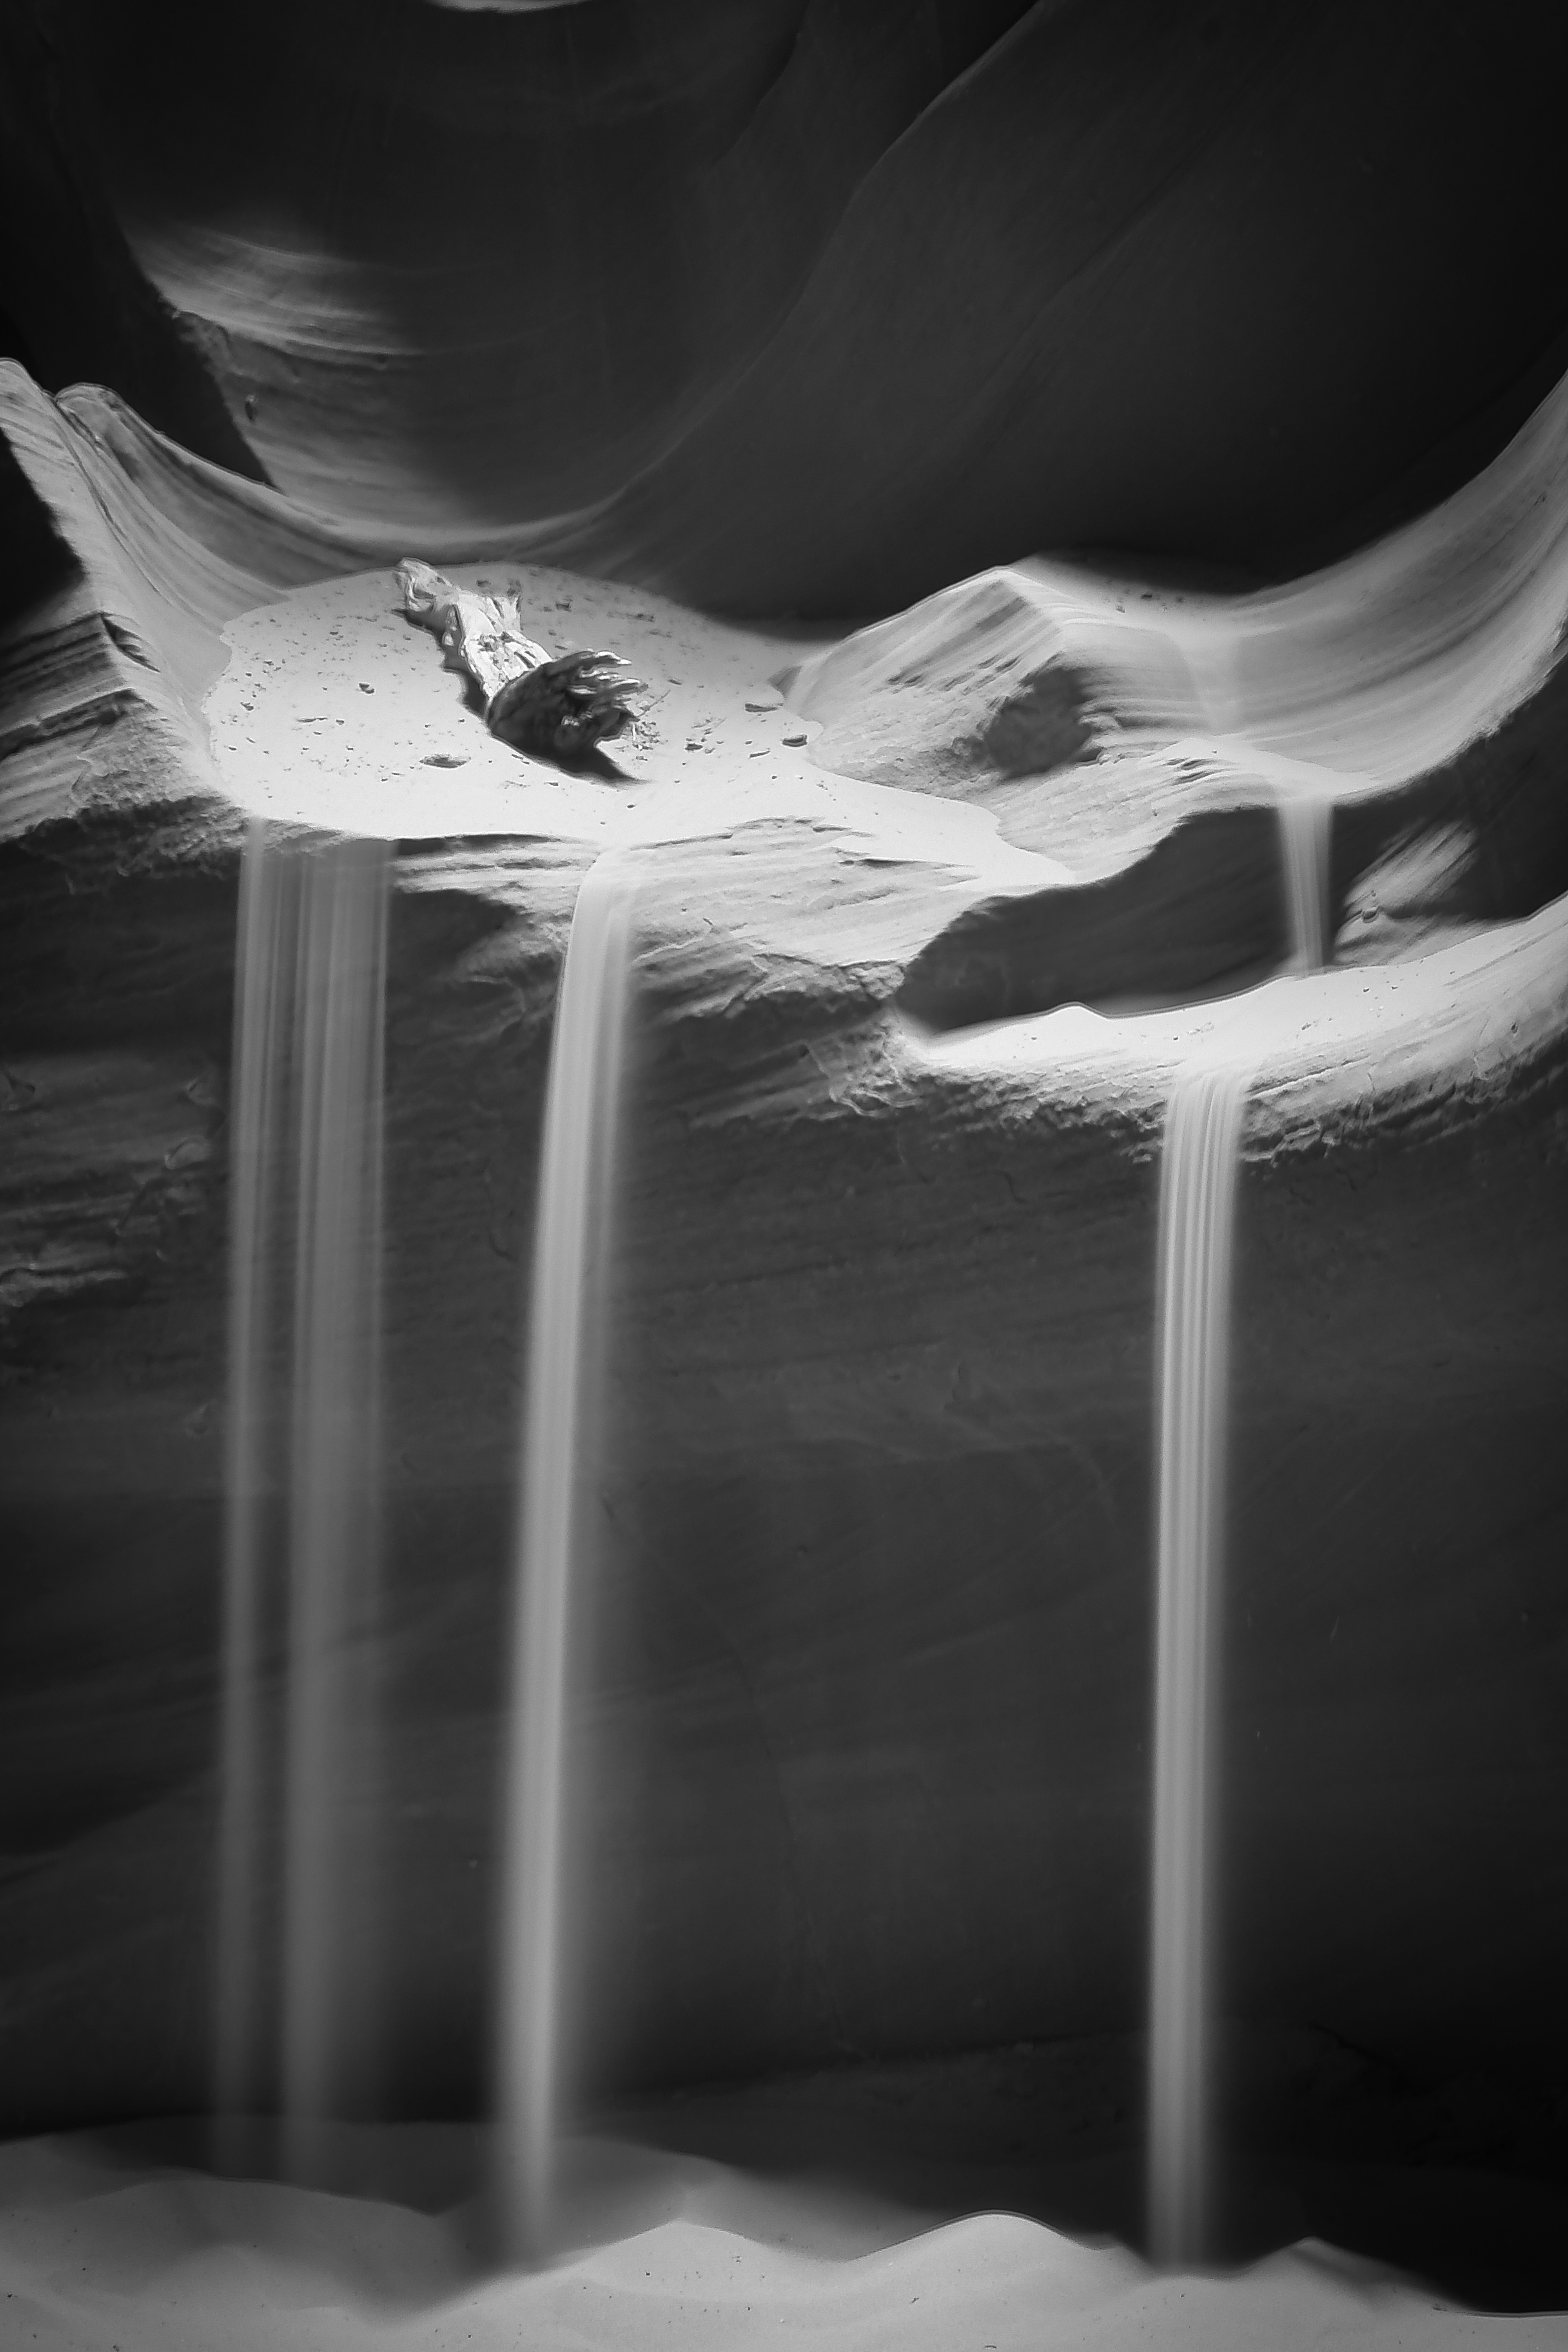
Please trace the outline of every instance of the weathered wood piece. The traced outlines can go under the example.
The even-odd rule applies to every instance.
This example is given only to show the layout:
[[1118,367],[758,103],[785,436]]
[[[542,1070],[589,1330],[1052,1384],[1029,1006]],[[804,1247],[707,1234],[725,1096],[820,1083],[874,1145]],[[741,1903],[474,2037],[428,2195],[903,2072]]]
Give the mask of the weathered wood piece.
[[493,734],[518,750],[571,764],[628,730],[636,717],[629,697],[645,689],[644,681],[626,675],[624,658],[607,650],[575,650],[555,657],[526,635],[516,592],[499,596],[468,592],[417,559],[405,559],[396,572],[406,612],[439,636],[448,667],[467,672],[484,696],[484,717]]

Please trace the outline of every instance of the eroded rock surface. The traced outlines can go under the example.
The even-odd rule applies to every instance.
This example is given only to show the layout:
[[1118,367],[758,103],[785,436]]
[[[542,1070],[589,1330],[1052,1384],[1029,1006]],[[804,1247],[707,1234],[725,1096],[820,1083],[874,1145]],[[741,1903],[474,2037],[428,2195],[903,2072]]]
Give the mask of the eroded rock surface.
[[[1161,1117],[1173,1070],[1219,1043],[1253,1065],[1240,1192],[1225,1834],[1228,2003],[1320,2025],[1398,2063],[1565,2064],[1559,1992],[1568,1908],[1548,1868],[1568,1783],[1561,1592],[1568,1084],[1557,741],[1561,402],[1460,501],[1331,581],[1237,603],[1047,566],[974,584],[846,646],[708,621],[644,591],[514,564],[539,644],[616,643],[651,687],[616,777],[569,776],[498,743],[401,611],[385,550],[304,527],[285,500],[185,457],[98,395],[53,403],[5,373],[6,493],[34,557],[0,638],[9,698],[0,778],[7,1555],[5,2120],[19,2126],[196,2102],[204,2084],[223,1370],[226,1103],[237,860],[246,822],[393,838],[386,1314],[392,1502],[385,1630],[390,2100],[426,2115],[479,2096],[485,2027],[499,1706],[529,1234],[553,992],[577,880],[602,846],[626,845],[642,876],[606,1444],[576,1750],[580,2025],[595,2079],[610,2084],[1133,2026],[1142,2005],[1154,1237]],[[1284,768],[1333,799],[1334,967],[1227,995],[1285,959],[1276,807]],[[961,1001],[976,967],[1021,992]]]

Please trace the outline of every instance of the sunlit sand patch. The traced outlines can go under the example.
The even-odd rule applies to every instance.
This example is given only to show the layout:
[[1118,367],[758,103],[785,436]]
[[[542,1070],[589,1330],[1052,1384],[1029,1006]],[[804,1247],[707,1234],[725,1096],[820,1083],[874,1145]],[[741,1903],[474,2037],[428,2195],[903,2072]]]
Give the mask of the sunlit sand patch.
[[228,624],[231,662],[205,705],[215,760],[225,785],[247,811],[289,823],[405,839],[494,835],[606,845],[712,835],[763,819],[792,818],[864,838],[889,857],[955,865],[1000,883],[1039,884],[1071,878],[1065,866],[1003,842],[987,811],[827,773],[811,761],[808,731],[768,679],[800,652],[788,638],[708,619],[642,592],[533,568],[521,573],[482,566],[453,566],[453,577],[474,589],[521,577],[523,604],[539,642],[552,655],[586,642],[612,644],[649,684],[636,732],[609,747],[617,773],[572,772],[518,751],[491,736],[464,680],[445,668],[429,635],[404,615],[392,572],[360,573],[295,591]]

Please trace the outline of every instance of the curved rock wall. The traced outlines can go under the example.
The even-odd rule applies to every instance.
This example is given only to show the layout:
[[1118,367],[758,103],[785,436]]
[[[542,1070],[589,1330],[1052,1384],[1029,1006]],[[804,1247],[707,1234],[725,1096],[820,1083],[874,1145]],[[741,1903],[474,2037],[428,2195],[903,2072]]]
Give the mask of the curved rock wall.
[[0,168],[13,237],[0,294],[51,384],[98,378],[195,452],[255,473],[360,535],[385,527],[453,551],[504,525],[546,557],[660,585],[710,610],[885,612],[971,572],[1048,546],[1113,546],[1278,572],[1339,550],[1449,490],[1499,448],[1550,382],[1531,373],[1563,331],[1563,20],[1547,0],[1504,0],[1481,22],[1457,0],[1261,10],[1238,0],[969,0],[911,10],[889,0],[690,0],[521,12],[439,9],[426,0],[288,0],[258,20],[167,0],[25,0],[0,32]]

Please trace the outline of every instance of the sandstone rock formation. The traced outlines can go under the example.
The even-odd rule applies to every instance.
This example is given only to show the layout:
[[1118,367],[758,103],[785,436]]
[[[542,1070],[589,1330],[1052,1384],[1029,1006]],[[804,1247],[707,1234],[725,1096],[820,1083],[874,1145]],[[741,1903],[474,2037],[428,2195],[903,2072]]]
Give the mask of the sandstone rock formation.
[[[584,1643],[575,1835],[582,2065],[602,2085],[1136,2025],[1142,1985],[1153,1255],[1160,1118],[1173,1070],[1216,1039],[1253,1062],[1241,1182],[1225,1838],[1226,2006],[1317,2026],[1428,2074],[1471,2063],[1562,2072],[1563,1699],[1565,830],[1555,755],[1568,584],[1568,395],[1554,393],[1494,467],[1447,507],[1326,576],[1238,598],[1044,562],[980,577],[858,635],[715,623],[639,588],[514,564],[529,628],[546,650],[613,641],[651,685],[620,781],[564,775],[496,741],[398,607],[395,542],[347,533],[176,448],[105,394],[47,398],[14,368],[1,377],[7,534],[1,751],[6,1606],[4,2119],[10,2127],[198,2103],[204,2085],[223,1365],[226,1102],[237,861],[246,820],[395,840],[388,1082],[389,1739],[388,2099],[407,2112],[463,2108],[479,2095],[485,2022],[499,1690],[531,1206],[553,990],[576,881],[600,846],[626,844],[643,876],[602,1512]],[[1234,993],[1286,960],[1278,803],[1309,787],[1331,800],[1331,971]]]
[[387,526],[438,561],[503,525],[546,560],[637,576],[710,610],[883,613],[980,569],[1048,547],[1116,546],[1281,572],[1366,539],[1365,509],[1411,515],[1493,456],[1563,369],[1565,162],[1556,118],[1568,36],[1549,0],[1501,0],[1482,23],[1458,0],[1312,1],[1282,13],[1235,0],[934,0],[914,11],[896,0],[596,0],[595,9],[452,10],[420,0],[285,0],[261,22],[175,0],[21,0],[0,28],[0,190],[12,222],[0,292],[47,384],[101,380],[190,449],[256,475],[361,537]]

